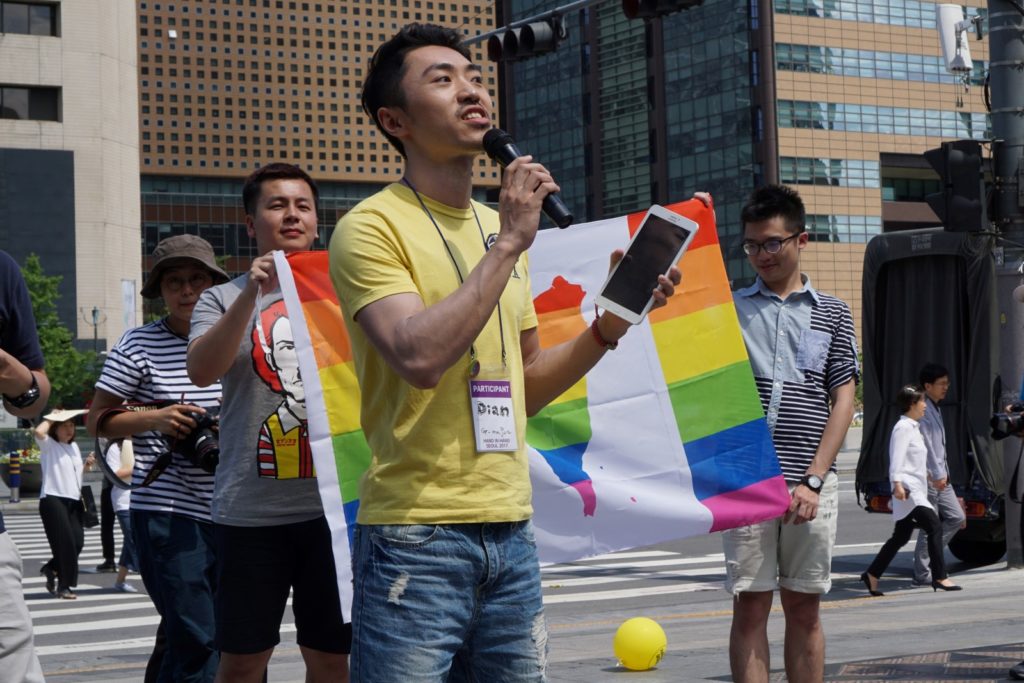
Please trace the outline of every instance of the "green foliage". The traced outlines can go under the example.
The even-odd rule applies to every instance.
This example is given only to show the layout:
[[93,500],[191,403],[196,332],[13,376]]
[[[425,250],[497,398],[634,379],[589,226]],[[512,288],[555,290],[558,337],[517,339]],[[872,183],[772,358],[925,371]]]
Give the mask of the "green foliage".
[[49,406],[67,408],[82,408],[93,392],[93,387],[100,368],[98,354],[92,351],[79,351],[72,346],[73,335],[60,320],[57,311],[57,302],[60,297],[58,287],[63,277],[46,275],[43,271],[37,255],[30,254],[21,270],[27,285],[37,326],[40,343],[45,360],[45,369],[52,386]]

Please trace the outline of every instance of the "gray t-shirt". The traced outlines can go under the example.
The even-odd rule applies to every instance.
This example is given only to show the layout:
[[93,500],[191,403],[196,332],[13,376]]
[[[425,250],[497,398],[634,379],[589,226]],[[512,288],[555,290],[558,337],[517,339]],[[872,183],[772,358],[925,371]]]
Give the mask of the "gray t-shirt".
[[[309,446],[303,388],[297,365],[291,331],[280,292],[276,292],[261,299],[262,344],[254,314],[231,368],[221,380],[223,395],[220,423],[220,461],[216,475],[211,517],[215,523],[238,526],[271,526],[305,521],[319,517],[323,512]],[[202,294],[193,311],[190,334],[190,343],[208,331],[240,295],[249,275],[243,275],[225,284],[209,288]]]

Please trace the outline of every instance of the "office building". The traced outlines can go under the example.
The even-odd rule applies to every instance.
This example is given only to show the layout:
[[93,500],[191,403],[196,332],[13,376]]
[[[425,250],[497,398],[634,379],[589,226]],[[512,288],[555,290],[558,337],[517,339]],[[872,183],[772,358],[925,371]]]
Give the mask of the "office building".
[[20,264],[31,252],[38,255],[45,274],[62,276],[58,309],[61,320],[86,348],[106,349],[126,329],[141,321],[138,290],[141,285],[138,116],[135,29],[135,3],[131,0],[52,0],[45,2],[0,1],[0,248],[11,253]]
[[[572,209],[592,220],[689,198],[695,190],[707,190],[714,196],[720,238],[734,285],[748,284],[754,276],[741,251],[739,212],[747,194],[757,185],[775,181],[795,187],[805,199],[811,240],[801,260],[814,285],[850,302],[859,333],[862,265],[866,241],[880,232],[939,224],[923,197],[939,188],[938,178],[920,155],[948,139],[991,137],[982,89],[988,40],[969,41],[974,68],[965,85],[946,71],[935,23],[936,3],[919,0],[753,0],[747,4],[716,0],[648,22],[626,19],[618,0],[605,0],[562,17],[569,34],[557,51],[504,66],[502,120],[524,147],[549,164]],[[498,23],[505,24],[552,9],[561,3],[529,0],[499,0]],[[966,15],[985,14],[982,1],[970,0]]]
[[[231,273],[245,271],[255,254],[255,244],[247,237],[240,199],[242,180],[257,167],[277,160],[301,165],[317,182],[321,193],[319,246],[324,247],[338,218],[352,206],[387,183],[400,179],[403,165],[400,157],[361,110],[360,95],[363,73],[376,47],[409,22],[431,22],[457,27],[471,36],[491,29],[493,6],[484,0],[456,1],[401,0],[382,2],[251,0],[144,0],[139,3],[138,33],[144,254],[165,236],[187,232],[209,239]],[[480,198],[501,182],[497,166],[481,157],[475,176]],[[492,91],[496,88],[496,66],[485,62],[478,48],[476,58]]]

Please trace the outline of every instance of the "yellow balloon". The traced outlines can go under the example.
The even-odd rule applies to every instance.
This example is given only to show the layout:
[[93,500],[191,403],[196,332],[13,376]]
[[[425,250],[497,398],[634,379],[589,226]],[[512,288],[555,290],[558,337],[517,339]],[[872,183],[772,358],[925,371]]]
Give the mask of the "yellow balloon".
[[613,644],[615,654],[622,666],[628,669],[638,671],[645,671],[657,665],[664,655],[667,643],[666,634],[658,623],[651,619],[644,617],[636,617],[627,620],[620,626],[615,635]]

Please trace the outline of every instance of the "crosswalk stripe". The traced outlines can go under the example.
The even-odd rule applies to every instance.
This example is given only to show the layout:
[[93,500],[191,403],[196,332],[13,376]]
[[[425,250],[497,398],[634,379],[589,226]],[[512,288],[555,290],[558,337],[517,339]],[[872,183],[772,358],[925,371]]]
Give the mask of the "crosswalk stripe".
[[155,614],[151,616],[115,619],[87,622],[72,622],[60,624],[34,626],[34,632],[36,636],[54,634],[65,634],[77,632],[114,630],[120,628],[136,628],[142,626],[156,626],[160,621],[160,616]]
[[604,584],[656,579],[660,580],[677,578],[681,579],[699,576],[704,576],[721,574],[724,580],[724,573],[716,567],[708,568],[684,569],[671,571],[643,572],[632,574],[623,574],[611,576],[553,579],[542,581],[542,588],[565,588],[581,586],[591,586]]
[[[45,591],[38,593],[25,593],[25,600],[31,612],[37,603],[47,603],[51,605],[72,605],[76,603],[109,601],[113,599],[120,600],[144,600],[149,603],[149,596],[143,593],[131,594],[111,593],[107,592],[96,594],[82,593],[82,587],[77,587],[74,591],[78,597],[75,601],[65,600],[59,600]],[[52,608],[59,609],[59,607]]]
[[664,586],[664,585],[608,591],[585,592],[562,595],[545,595],[543,601],[545,605],[581,602],[589,602],[628,599],[632,598],[704,591],[718,591],[722,589],[722,582],[716,582],[712,583],[704,582]]
[[109,605],[93,605],[88,607],[76,608],[52,609],[46,610],[40,609],[30,610],[32,620],[35,624],[41,619],[95,614],[146,609],[152,609],[152,604],[147,601],[125,602]]
[[[43,657],[61,654],[78,653],[100,653],[136,649],[151,650],[153,645],[153,637],[97,642],[88,642],[63,645],[45,646],[36,645],[35,650],[38,656]],[[292,633],[296,631],[294,624],[281,624],[280,633]]]
[[648,560],[624,563],[607,563],[591,564],[582,562],[560,565],[553,565],[542,568],[542,572],[550,573],[581,572],[595,572],[606,571],[610,569],[625,568],[665,567],[670,566],[700,564],[714,562],[720,562],[724,561],[724,555],[689,558],[677,555],[669,559]]

